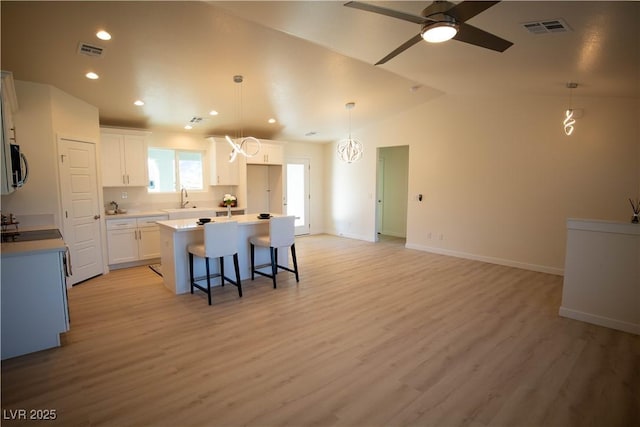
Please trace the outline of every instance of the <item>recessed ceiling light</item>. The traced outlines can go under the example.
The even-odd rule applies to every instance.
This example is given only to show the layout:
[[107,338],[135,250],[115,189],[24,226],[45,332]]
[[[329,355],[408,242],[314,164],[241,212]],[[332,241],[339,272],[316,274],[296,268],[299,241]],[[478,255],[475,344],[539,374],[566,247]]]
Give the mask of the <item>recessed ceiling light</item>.
[[209,113],[209,115],[214,116],[218,115],[219,113],[217,111],[213,110],[212,109]]
[[192,126],[190,125],[186,125],[185,124],[184,129],[189,130],[193,129],[192,128]]
[[94,80],[99,78],[98,74],[97,74],[94,72],[89,72],[84,75],[89,79],[90,79]]
[[106,41],[111,39],[111,35],[107,31],[101,30],[97,32],[96,35],[99,39],[104,40]]
[[136,100],[135,102],[134,100],[134,105],[139,106],[143,106],[145,105],[144,101],[140,100]]
[[268,118],[268,123],[272,124],[276,123],[276,119],[274,118],[270,118],[269,120]]

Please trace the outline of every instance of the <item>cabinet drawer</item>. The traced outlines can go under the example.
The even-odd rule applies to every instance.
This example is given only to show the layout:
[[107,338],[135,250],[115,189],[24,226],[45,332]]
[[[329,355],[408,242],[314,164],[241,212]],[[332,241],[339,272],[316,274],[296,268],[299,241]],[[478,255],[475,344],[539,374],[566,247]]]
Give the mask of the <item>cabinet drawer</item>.
[[156,227],[157,225],[157,221],[169,220],[168,219],[168,215],[161,215],[157,216],[141,217],[136,219],[137,227],[139,228],[152,227]]
[[120,229],[137,228],[137,222],[135,218],[131,218],[129,219],[115,219],[111,220],[111,219],[106,220],[106,226],[107,230],[115,230]]

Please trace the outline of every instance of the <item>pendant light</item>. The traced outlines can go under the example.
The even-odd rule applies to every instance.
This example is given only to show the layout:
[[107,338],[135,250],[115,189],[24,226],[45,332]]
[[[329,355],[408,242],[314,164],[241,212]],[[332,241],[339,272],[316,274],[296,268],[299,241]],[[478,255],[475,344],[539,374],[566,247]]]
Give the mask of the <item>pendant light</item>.
[[574,128],[575,120],[574,115],[575,111],[572,107],[572,90],[578,87],[578,83],[570,82],[565,85],[570,90],[569,107],[565,112],[565,117],[563,121],[563,124],[565,135],[570,136],[574,132]]
[[349,134],[347,139],[344,139],[339,142],[337,148],[338,155],[341,160],[347,163],[352,163],[359,160],[362,156],[363,152],[363,147],[361,143],[356,139],[351,137],[351,111],[355,106],[355,102],[350,102],[345,105],[345,107],[349,112]]
[[[237,154],[241,154],[247,157],[252,157],[258,154],[261,148],[261,143],[257,138],[249,136],[244,138],[243,134],[242,99],[242,91],[243,75],[235,75],[233,78],[234,82],[238,85],[239,111],[240,121],[240,134],[239,143],[234,142],[229,135],[225,135],[225,140],[232,146],[232,150],[229,156],[229,162],[235,161]],[[249,142],[253,142],[256,144],[256,148],[254,152],[247,152],[244,148]]]

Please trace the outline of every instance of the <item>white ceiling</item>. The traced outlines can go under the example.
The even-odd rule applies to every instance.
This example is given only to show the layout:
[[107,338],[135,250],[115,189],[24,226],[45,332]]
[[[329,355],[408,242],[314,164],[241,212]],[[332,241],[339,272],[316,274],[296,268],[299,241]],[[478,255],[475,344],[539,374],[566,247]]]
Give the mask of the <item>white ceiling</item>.
[[[419,25],[342,6],[344,2],[331,1],[185,2],[0,2],[2,24],[2,69],[14,72],[14,79],[51,84],[99,108],[101,123],[107,125],[184,131],[183,127],[194,115],[206,119],[190,132],[209,135],[239,134],[275,139],[322,142],[346,137],[349,116],[344,104],[353,100],[352,125],[354,129],[449,93],[471,94],[483,92],[568,96],[567,81],[580,83],[573,96],[640,97],[640,2],[547,2],[505,1],[494,6],[467,22],[515,43],[502,54],[453,40],[439,45],[419,43],[380,67],[373,64],[419,32]],[[568,33],[532,35],[523,28],[522,22],[561,18],[573,29]],[[382,6],[418,15],[429,2],[376,2]],[[98,59],[77,54],[78,43],[86,42],[104,47],[106,53]],[[95,38],[97,29],[107,29],[114,37],[106,43]],[[240,110],[240,86],[232,81],[235,74],[244,75]],[[96,81],[87,80],[83,75],[92,69],[102,77]],[[139,98],[146,102],[145,107],[134,107],[133,101]],[[211,108],[221,112],[217,117],[207,116]],[[277,118],[277,124],[267,124],[269,117]],[[318,132],[314,137],[305,136],[308,132]]]

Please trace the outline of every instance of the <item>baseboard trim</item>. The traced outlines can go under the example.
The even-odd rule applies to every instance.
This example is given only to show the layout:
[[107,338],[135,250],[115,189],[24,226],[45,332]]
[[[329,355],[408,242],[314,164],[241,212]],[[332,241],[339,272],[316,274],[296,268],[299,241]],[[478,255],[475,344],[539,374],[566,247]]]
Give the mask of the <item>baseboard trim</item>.
[[540,265],[520,262],[518,261],[500,258],[484,256],[475,254],[433,247],[408,243],[404,246],[409,249],[413,249],[437,254],[450,256],[467,259],[495,264],[545,273],[562,276],[564,275],[564,269]]
[[640,335],[640,324],[636,324],[616,319],[614,319],[589,313],[571,309],[561,306],[559,310],[559,314],[560,316],[589,323],[614,329],[638,335]]

